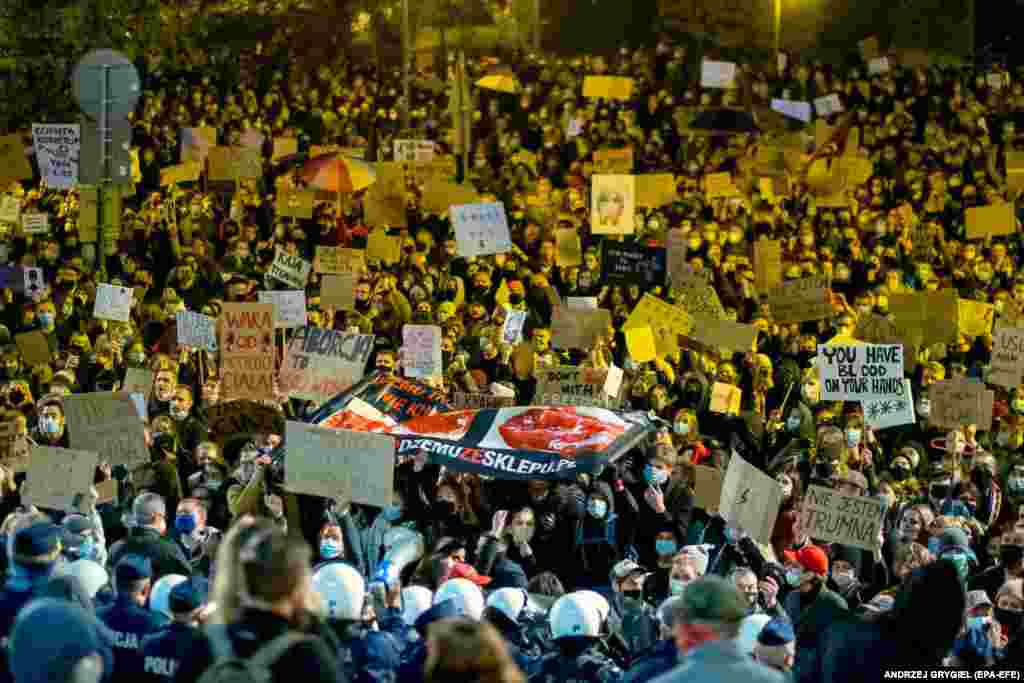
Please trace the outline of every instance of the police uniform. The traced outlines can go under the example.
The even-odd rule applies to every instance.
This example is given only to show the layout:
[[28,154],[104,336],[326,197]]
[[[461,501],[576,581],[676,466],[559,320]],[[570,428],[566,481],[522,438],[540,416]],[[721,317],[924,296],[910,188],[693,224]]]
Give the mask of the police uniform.
[[344,680],[354,683],[393,683],[396,679],[401,659],[400,645],[397,639],[389,633],[370,630],[363,623],[328,621],[338,640],[339,648],[337,654],[339,666],[345,675]]
[[599,651],[599,639],[587,637],[565,637],[558,640],[560,651],[549,655],[542,660],[538,672],[529,678],[529,683],[618,683],[624,679],[624,671],[611,659]]
[[114,670],[110,680],[114,683],[134,683],[142,669],[141,649],[143,638],[157,631],[168,622],[165,618],[137,604],[132,596],[126,594],[120,590],[120,586],[152,578],[153,574],[152,564],[148,559],[133,555],[128,555],[115,567],[115,581],[119,587],[118,594],[111,606],[97,611],[97,617],[111,630],[114,650]]
[[[141,660],[142,664],[139,680],[144,683],[164,683],[173,679],[183,659],[189,655],[200,635],[195,628],[187,624],[175,621],[162,629],[144,638],[142,642]],[[201,577],[194,577],[177,585],[170,592],[168,604],[170,611],[174,614],[188,614],[203,606],[208,594],[208,581]]]

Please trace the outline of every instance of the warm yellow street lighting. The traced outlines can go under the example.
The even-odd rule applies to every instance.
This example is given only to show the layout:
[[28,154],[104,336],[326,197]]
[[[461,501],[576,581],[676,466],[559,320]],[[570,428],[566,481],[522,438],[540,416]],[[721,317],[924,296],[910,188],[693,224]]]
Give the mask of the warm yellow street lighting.
[[774,29],[774,48],[776,52],[779,52],[781,48],[781,30],[782,8],[782,0],[773,0],[774,10],[774,19],[773,23]]

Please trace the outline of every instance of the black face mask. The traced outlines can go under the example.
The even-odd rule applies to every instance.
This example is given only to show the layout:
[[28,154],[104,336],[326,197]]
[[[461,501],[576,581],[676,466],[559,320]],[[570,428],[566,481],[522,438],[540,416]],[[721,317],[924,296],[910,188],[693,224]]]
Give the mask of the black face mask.
[[1024,620],[1024,612],[997,607],[992,611],[996,619],[1000,624],[1007,627],[1007,631],[1011,639],[1020,629],[1021,625]]
[[455,505],[453,502],[446,500],[442,500],[435,503],[435,508],[439,519],[449,518],[455,516]]
[[999,555],[1001,563],[1004,567],[1013,567],[1019,564],[1024,558],[1024,546],[1014,545],[1000,545]]
[[903,481],[908,478],[909,474],[908,469],[900,467],[890,469],[890,473],[894,481],[898,482]]

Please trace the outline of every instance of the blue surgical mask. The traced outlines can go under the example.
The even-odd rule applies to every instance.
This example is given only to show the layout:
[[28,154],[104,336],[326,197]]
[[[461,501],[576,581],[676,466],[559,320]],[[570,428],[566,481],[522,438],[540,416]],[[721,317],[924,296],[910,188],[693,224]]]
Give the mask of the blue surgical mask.
[[388,505],[382,509],[381,515],[387,522],[394,522],[401,518],[402,514],[402,508],[398,505]]
[[669,584],[670,594],[673,596],[678,596],[682,595],[686,587],[689,582],[678,579],[674,579],[670,578]]
[[977,616],[975,617],[971,617],[967,619],[967,629],[969,630],[976,629],[974,630],[987,628],[991,621],[991,617],[983,616]]
[[599,519],[603,519],[607,513],[608,505],[606,501],[598,499],[591,499],[587,504],[587,512],[593,517]]
[[799,585],[800,580],[802,573],[801,569],[797,568],[786,570],[785,577],[786,583],[791,587],[795,587]]
[[927,548],[932,555],[937,555],[939,550],[940,539],[937,537],[931,537],[928,542]]
[[644,469],[644,477],[647,483],[654,485],[662,485],[668,480],[669,476],[667,472],[659,468],[656,468],[651,465],[646,465]]
[[38,313],[38,319],[42,328],[46,329],[50,329],[54,326],[55,320],[55,316],[50,313]]
[[690,430],[690,426],[688,422],[676,422],[674,425],[674,430],[676,434],[681,435],[687,435]]
[[40,421],[40,428],[43,433],[49,435],[57,435],[60,431],[60,425],[57,419],[52,417],[43,417]]
[[193,514],[178,514],[175,518],[175,528],[178,533],[184,536],[187,536],[193,533],[197,527],[197,517]]
[[340,557],[341,553],[340,545],[335,541],[331,539],[325,539],[320,542],[320,554],[323,559],[336,559]]
[[792,416],[787,419],[786,424],[787,431],[794,432],[799,429],[801,422],[800,416]]
[[655,544],[656,553],[660,556],[666,556],[673,555],[677,552],[678,546],[677,541],[670,539],[656,539]]
[[845,433],[846,437],[846,444],[848,448],[856,448],[860,443],[862,435],[862,431],[859,429],[847,429]]

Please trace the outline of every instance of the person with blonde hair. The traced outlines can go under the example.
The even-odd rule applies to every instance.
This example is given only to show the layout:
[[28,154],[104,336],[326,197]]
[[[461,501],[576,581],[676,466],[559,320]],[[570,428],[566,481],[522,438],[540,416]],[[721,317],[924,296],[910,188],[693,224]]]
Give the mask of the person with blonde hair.
[[459,618],[442,620],[431,626],[428,632],[428,655],[425,670],[424,683],[448,683],[455,680],[464,683],[525,683],[526,679],[511,657],[499,632],[488,623]]

